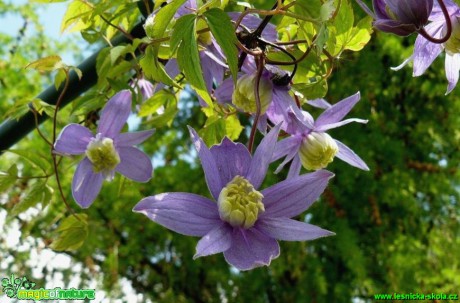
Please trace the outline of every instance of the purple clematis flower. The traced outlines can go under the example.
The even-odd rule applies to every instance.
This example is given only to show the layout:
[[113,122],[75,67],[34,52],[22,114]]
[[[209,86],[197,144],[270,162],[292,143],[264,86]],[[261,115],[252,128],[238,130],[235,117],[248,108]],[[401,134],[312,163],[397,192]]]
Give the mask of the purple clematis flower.
[[143,142],[153,134],[154,130],[126,133],[120,133],[131,111],[132,96],[130,90],[123,90],[112,97],[102,111],[96,135],[85,127],[78,124],[68,124],[61,132],[54,146],[55,153],[65,155],[86,155],[78,165],[72,183],[72,193],[75,200],[82,208],[87,208],[92,204],[100,190],[104,179],[112,180],[116,171],[133,181],[144,182],[149,181],[152,175],[153,167],[150,159],[145,153],[132,146]]
[[[289,93],[290,89],[289,83],[285,83],[289,75],[286,71],[280,69],[274,66],[267,65],[263,70],[259,86],[259,94],[261,102],[261,115],[258,126],[259,130],[265,134],[268,126],[268,119],[273,125],[281,124],[281,129],[287,132],[293,131],[297,124],[291,113],[300,116],[301,112],[297,106],[293,98]],[[256,112],[256,108],[254,90],[256,72],[256,66],[252,56],[245,60],[235,88],[233,81],[230,77],[223,81],[222,85],[217,88],[214,95],[218,103],[224,104],[231,103],[242,111],[253,114]]]
[[285,159],[274,173],[278,173],[289,161],[292,161],[288,175],[288,178],[298,176],[302,165],[307,169],[314,170],[325,168],[332,161],[335,156],[351,165],[364,170],[369,170],[365,162],[348,147],[341,142],[330,137],[325,131],[353,122],[367,123],[367,120],[353,118],[342,120],[360,99],[359,92],[331,106],[327,101],[320,99],[309,103],[315,106],[328,108],[314,121],[308,112],[303,111],[301,117],[297,117],[298,125],[296,131],[289,137],[278,142],[275,149],[272,160],[275,161],[285,156]]
[[423,28],[428,22],[428,18],[433,8],[433,0],[373,0],[374,13],[360,0],[356,0],[359,5],[372,17],[375,19],[373,26],[382,31],[395,34],[401,36],[407,36]]
[[[448,12],[452,23],[452,33],[449,39],[444,44],[439,44],[431,42],[421,35],[418,35],[415,43],[414,52],[412,56],[403,62],[400,66],[393,68],[393,70],[399,70],[413,59],[413,77],[421,76],[437,57],[445,50],[445,66],[446,76],[448,83],[446,94],[448,94],[454,89],[457,84],[459,79],[460,63],[460,6],[449,0],[444,0]],[[441,38],[447,31],[447,24],[443,13],[439,5],[435,4],[430,19],[432,22],[425,27],[426,32],[431,36],[435,38]]]
[[276,142],[280,126],[276,126],[262,141],[252,157],[246,147],[240,143],[235,143],[226,138],[218,145],[208,148],[194,130],[190,129],[192,138],[201,160],[209,190],[217,203],[207,198],[189,193],[165,193],[145,198],[134,207],[133,211],[143,213],[151,220],[167,228],[184,235],[202,237],[196,248],[195,258],[223,252],[226,261],[240,270],[247,270],[266,265],[279,256],[280,250],[277,240],[296,241],[312,240],[321,237],[329,236],[334,234],[316,226],[290,219],[308,209],[324,190],[333,174],[324,170],[304,175],[281,182],[261,191],[258,190],[266,174]]

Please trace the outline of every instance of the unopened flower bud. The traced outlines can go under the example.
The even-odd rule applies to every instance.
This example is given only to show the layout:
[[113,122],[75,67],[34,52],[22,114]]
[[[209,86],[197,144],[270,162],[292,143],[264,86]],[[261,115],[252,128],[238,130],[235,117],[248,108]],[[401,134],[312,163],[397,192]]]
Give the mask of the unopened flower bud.
[[428,23],[428,19],[433,7],[433,0],[374,0],[373,4],[375,12],[375,19],[374,26],[381,31],[387,32],[402,36],[407,36],[417,31],[423,27]]
[[249,228],[253,226],[258,218],[259,213],[265,211],[264,205],[262,202],[263,196],[261,193],[254,189],[253,185],[245,178],[240,176],[235,176],[222,190],[218,199],[218,208],[221,219],[231,224],[232,226],[237,227]]
[[304,167],[309,170],[316,170],[324,168],[333,161],[334,156],[338,153],[338,147],[336,142],[326,133],[311,132],[313,133],[308,134],[306,138],[303,139],[299,152],[301,162]]
[[[245,74],[238,79],[235,89],[232,96],[232,103],[239,108],[244,111],[250,113],[256,114],[257,110],[255,92],[256,74]],[[259,93],[261,110],[261,114],[265,113],[272,99],[272,88],[268,80],[261,78],[259,85]]]

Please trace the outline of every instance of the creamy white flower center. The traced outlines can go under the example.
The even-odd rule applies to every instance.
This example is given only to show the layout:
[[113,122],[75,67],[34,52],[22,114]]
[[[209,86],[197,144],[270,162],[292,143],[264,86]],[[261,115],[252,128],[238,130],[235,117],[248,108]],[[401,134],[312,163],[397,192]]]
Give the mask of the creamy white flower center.
[[93,165],[93,170],[96,174],[101,172],[107,174],[114,169],[120,162],[120,158],[114,146],[112,138],[103,137],[99,132],[94,139],[92,138],[86,149],[86,155]]
[[316,170],[324,168],[333,161],[334,156],[338,153],[338,147],[336,143],[328,134],[324,133],[313,132],[309,134],[303,140],[300,149],[300,153],[299,153],[301,162],[304,167],[309,170]]
[[[452,28],[452,33],[449,39],[448,40],[444,45],[447,53],[451,54],[460,53],[460,22],[459,17],[454,16],[451,18]],[[445,34],[446,30],[447,29],[444,29],[443,34]]]
[[[255,92],[255,87],[256,75],[252,74],[248,74],[241,76],[238,80],[232,96],[232,103],[236,106],[242,110],[249,113],[256,113],[257,110]],[[271,101],[271,88],[268,82],[261,79],[259,86],[259,94],[261,106],[261,114],[265,113]]]
[[222,190],[218,199],[218,208],[221,219],[231,224],[232,226],[237,227],[249,228],[254,225],[260,213],[265,211],[264,205],[262,202],[263,196],[261,193],[254,189],[253,185],[246,179],[240,176],[235,176]]

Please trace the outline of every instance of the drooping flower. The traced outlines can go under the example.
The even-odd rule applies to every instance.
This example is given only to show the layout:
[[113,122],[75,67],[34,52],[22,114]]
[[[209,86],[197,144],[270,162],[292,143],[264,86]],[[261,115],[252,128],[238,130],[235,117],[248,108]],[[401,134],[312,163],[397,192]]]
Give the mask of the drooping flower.
[[[446,94],[448,94],[454,89],[457,84],[459,79],[460,63],[460,7],[452,1],[448,0],[443,0],[449,13],[452,26],[452,33],[450,37],[445,43],[441,44],[431,42],[421,35],[418,35],[415,43],[413,55],[402,63],[400,66],[393,68],[393,70],[399,70],[413,59],[413,76],[416,77],[422,75],[437,57],[445,50],[445,70],[448,83]],[[443,13],[439,5],[435,4],[432,12],[430,16],[430,23],[425,27],[425,31],[431,36],[435,38],[441,38],[447,33],[447,24]]]
[[295,119],[298,121],[296,130],[289,137],[282,140],[277,143],[273,157],[273,162],[285,156],[285,159],[275,171],[278,172],[290,161],[292,161],[288,175],[288,178],[298,176],[302,165],[309,170],[316,170],[324,168],[331,162],[335,156],[351,165],[364,170],[369,170],[365,162],[348,147],[341,142],[330,137],[325,131],[353,122],[367,123],[367,120],[353,118],[342,120],[360,99],[359,92],[331,106],[331,105],[324,100],[317,100],[312,104],[322,107],[326,106],[327,108],[315,121],[308,112],[302,111],[302,116]]
[[150,180],[153,170],[150,158],[143,152],[133,146],[143,142],[153,134],[154,130],[126,133],[120,133],[131,111],[132,96],[130,90],[123,90],[112,97],[102,111],[95,136],[87,127],[72,123],[66,126],[59,135],[54,146],[54,151],[59,154],[66,155],[86,155],[78,165],[72,181],[72,193],[75,200],[82,208],[87,208],[93,203],[101,188],[104,179],[112,180],[115,172],[119,172],[126,177],[138,182],[146,182]]
[[154,92],[154,87],[152,83],[144,78],[145,77],[141,77],[141,78],[133,80],[130,82],[130,86],[134,89],[134,91],[142,97],[142,102],[146,101],[147,100],[153,96]]
[[133,211],[143,213],[151,220],[167,228],[184,235],[202,237],[196,248],[195,258],[223,252],[226,261],[240,270],[247,270],[266,265],[279,256],[280,250],[277,240],[296,241],[312,240],[321,237],[329,236],[333,234],[316,226],[290,219],[308,209],[324,190],[333,174],[325,170],[321,170],[283,181],[263,190],[259,188],[266,174],[278,136],[279,126],[277,126],[262,140],[252,158],[247,148],[240,143],[235,143],[226,138],[218,145],[208,148],[194,130],[190,129],[192,138],[201,161],[209,189],[215,201],[190,193],[165,193],[145,198],[134,207]]
[[[267,127],[267,121],[270,120],[274,125],[281,124],[281,129],[285,131],[290,132],[296,124],[291,113],[295,113],[295,115],[302,115],[294,100],[289,93],[290,89],[289,83],[285,83],[288,73],[274,66],[266,65],[261,76],[259,86],[259,94],[261,102],[261,114],[258,127],[261,132],[265,134]],[[214,96],[219,104],[231,103],[239,109],[248,113],[255,114],[256,103],[255,96],[255,87],[256,66],[252,57],[248,57],[242,67],[242,71],[239,75],[236,87],[236,89],[231,78],[227,78],[215,91]]]
[[428,18],[433,8],[433,0],[373,0],[374,13],[360,0],[356,0],[361,7],[371,16],[375,19],[373,26],[382,31],[402,36],[407,36],[423,28],[428,22]]

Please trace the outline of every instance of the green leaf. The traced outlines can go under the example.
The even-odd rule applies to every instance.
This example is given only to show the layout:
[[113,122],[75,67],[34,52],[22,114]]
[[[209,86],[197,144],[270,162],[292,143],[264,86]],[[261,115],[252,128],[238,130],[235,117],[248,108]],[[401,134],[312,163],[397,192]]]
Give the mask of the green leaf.
[[155,81],[164,83],[166,85],[176,87],[180,89],[182,88],[173,80],[171,78],[166,72],[162,63],[161,63],[156,59],[154,54],[154,50],[152,46],[147,46],[144,57],[140,59],[139,63],[143,70],[146,77],[155,80]]
[[326,95],[328,88],[327,81],[324,79],[319,79],[318,81],[314,81],[310,83],[306,83],[294,84],[292,87],[293,90],[302,94],[304,98],[308,99],[309,100],[315,99],[322,98]]
[[61,33],[67,30],[70,32],[79,31],[88,28],[91,24],[91,18],[92,9],[89,4],[84,1],[80,0],[74,0],[68,7],[61,24]]
[[326,21],[330,19],[335,11],[335,9],[334,0],[329,0],[322,5],[320,11],[320,18],[322,21]]
[[346,46],[346,49],[353,51],[358,51],[362,50],[369,41],[371,37],[372,29],[372,18],[369,16],[360,20],[357,25],[353,29],[351,37]]
[[56,251],[65,251],[78,249],[84,242],[88,235],[88,229],[87,214],[77,214],[79,219],[72,215],[62,220],[60,224],[56,231],[58,233],[58,237],[51,243],[50,248]]
[[38,112],[39,115],[43,115],[43,111],[44,112],[49,116],[52,117],[54,114],[55,110],[55,106],[53,105],[51,105],[37,98],[36,97],[31,103],[35,111]]
[[151,126],[158,128],[166,126],[166,125],[171,126],[172,123],[177,113],[178,113],[177,100],[176,98],[169,98],[168,102],[165,102],[165,106],[166,108],[162,114],[155,116],[154,117],[149,119],[147,123]]
[[83,75],[82,76],[82,71],[78,68],[74,66],[70,66],[70,70],[74,71],[77,75],[79,79],[80,81],[81,79]]
[[331,29],[331,36],[335,36],[335,43],[328,43],[328,49],[330,53],[334,56],[338,55],[345,49],[347,44],[350,40],[353,29],[354,17],[353,10],[349,1],[347,0],[342,0],[340,8],[338,13],[333,21],[333,25]]
[[235,115],[229,115],[225,120],[225,124],[226,136],[232,140],[237,140],[239,137],[244,128],[241,124],[237,116]]
[[207,121],[205,126],[199,131],[200,136],[208,146],[211,146],[220,143],[222,139],[226,134],[226,124],[224,120],[222,119],[216,119],[216,116],[211,116]]
[[198,48],[196,32],[196,15],[185,15],[178,19],[174,27],[174,30],[171,39],[171,47],[173,50],[177,48],[177,61],[180,68],[186,77],[188,82],[194,87],[196,91],[211,108],[212,106],[212,101],[208,91],[207,90],[203,76]]
[[24,158],[36,167],[40,168],[43,172],[47,173],[51,166],[51,159],[44,156],[40,154],[35,150],[29,150],[9,149],[4,152],[8,152],[16,154]]
[[62,62],[62,60],[60,56],[54,55],[53,56],[49,56],[35,61],[28,64],[25,68],[30,68],[35,69],[39,71],[52,71],[61,68],[65,66]]
[[40,180],[32,186],[30,190],[20,202],[13,207],[10,213],[11,216],[16,216],[34,206],[40,202],[43,204],[47,204],[50,202],[45,200],[50,197],[49,189],[46,185],[46,180]]
[[[157,39],[163,37],[166,30],[179,7],[183,5],[186,0],[174,0],[165,6],[161,8],[155,16],[154,23],[151,29],[151,34],[152,38]],[[153,50],[152,54],[155,61],[157,60],[158,52],[161,44],[157,43],[153,46]]]
[[59,69],[56,74],[54,82],[54,84],[57,91],[61,85],[65,80],[66,78],[66,74],[64,69]]
[[225,12],[217,8],[213,8],[208,10],[203,14],[206,19],[208,25],[214,37],[224,53],[227,59],[227,64],[228,64],[235,83],[237,78],[238,68],[238,50],[236,46],[237,40],[234,27],[230,18]]
[[166,90],[160,90],[160,91],[156,93],[150,98],[143,103],[140,108],[138,115],[140,117],[144,117],[157,113],[158,109],[166,103],[169,102],[174,102],[175,99],[176,101],[176,96],[170,92]]
[[119,46],[113,47],[110,49],[110,55],[111,65],[114,66],[119,57],[125,54],[127,50],[127,47],[123,45]]
[[0,192],[2,193],[6,192],[6,190],[16,182],[18,174],[18,170],[16,165],[15,164],[10,167],[6,173],[2,172],[0,172]]

